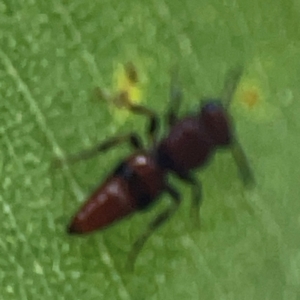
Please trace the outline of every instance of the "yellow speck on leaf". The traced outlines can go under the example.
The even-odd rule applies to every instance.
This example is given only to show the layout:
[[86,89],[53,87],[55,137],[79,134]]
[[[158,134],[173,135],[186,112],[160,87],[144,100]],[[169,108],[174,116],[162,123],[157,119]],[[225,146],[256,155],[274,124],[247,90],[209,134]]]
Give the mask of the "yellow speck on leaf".
[[142,97],[142,85],[139,75],[135,66],[133,63],[130,62],[126,64],[117,64],[114,71],[113,75],[113,79],[112,86],[110,91],[105,90],[99,87],[95,89],[95,94],[97,98],[105,100],[109,105],[109,109],[115,120],[119,122],[123,123],[125,119],[129,116],[129,107],[140,102]]
[[267,85],[260,82],[256,79],[250,79],[245,78],[238,87],[237,92],[234,98],[235,98],[234,104],[235,108],[243,108],[241,112],[242,112],[252,119],[253,121],[260,122],[267,122],[275,118],[278,114],[278,110],[274,103],[270,102],[269,90]]
[[[132,103],[136,103],[140,102],[142,94],[138,75],[137,71],[135,67],[132,63],[128,63],[125,65],[118,64],[120,65],[118,65],[114,74],[114,85],[113,89],[115,94],[120,95],[126,95],[127,100]],[[122,103],[115,103],[119,106],[122,106],[122,104],[126,104],[121,102]],[[120,97],[123,98],[124,100],[124,97]]]
[[260,96],[259,91],[256,86],[255,88],[254,86],[248,89],[243,91],[241,100],[243,104],[247,106],[250,109],[254,108],[261,100],[261,94]]
[[236,95],[237,104],[241,104],[245,109],[250,110],[254,110],[261,106],[264,101],[264,94],[259,84],[252,81],[242,81],[239,87],[238,88]]

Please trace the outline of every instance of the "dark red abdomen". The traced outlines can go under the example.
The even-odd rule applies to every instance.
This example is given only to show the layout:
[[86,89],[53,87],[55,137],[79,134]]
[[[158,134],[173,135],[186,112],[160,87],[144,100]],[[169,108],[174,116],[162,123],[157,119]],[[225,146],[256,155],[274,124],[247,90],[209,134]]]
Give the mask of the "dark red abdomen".
[[79,234],[88,233],[107,226],[138,210],[145,208],[154,201],[164,188],[164,171],[158,166],[150,155],[142,154],[134,154],[119,165],[115,172],[91,195],[78,212],[73,219],[69,227],[69,233]]
[[118,177],[111,177],[100,187],[92,194],[73,219],[69,228],[69,233],[87,233],[99,229],[108,225],[117,220],[122,218],[136,210],[135,202],[128,189],[128,185],[125,179]]

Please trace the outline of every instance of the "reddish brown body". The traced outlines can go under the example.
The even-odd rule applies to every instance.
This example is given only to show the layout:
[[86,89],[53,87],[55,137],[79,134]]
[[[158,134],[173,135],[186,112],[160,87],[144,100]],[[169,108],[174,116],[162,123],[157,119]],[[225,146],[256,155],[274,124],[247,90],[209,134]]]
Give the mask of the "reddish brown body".
[[[171,80],[171,104],[167,116],[170,130],[164,138],[157,143],[157,129],[158,119],[155,113],[145,107],[130,103],[127,92],[123,95],[125,106],[134,113],[143,114],[149,118],[148,134],[153,147],[146,151],[135,152],[121,163],[105,181],[88,199],[72,220],[69,229],[69,233],[84,234],[103,228],[137,211],[148,208],[158,197],[165,190],[173,200],[170,206],[165,209],[155,217],[146,230],[136,241],[129,255],[129,260],[133,264],[139,251],[155,229],[162,225],[178,208],[181,201],[180,194],[166,180],[166,175],[171,171],[193,186],[192,202],[193,206],[192,215],[196,225],[200,225],[199,211],[201,203],[201,184],[191,171],[204,165],[218,148],[229,146],[245,183],[253,179],[245,154],[234,136],[229,116],[227,110],[242,73],[238,68],[225,82],[222,101],[213,99],[205,102],[198,113],[178,120],[177,115],[181,93],[176,87],[176,77]],[[137,149],[144,149],[139,140],[139,136],[133,132],[129,134],[111,138],[91,149],[71,157],[70,162],[91,157],[97,153],[106,151],[112,147],[126,141]],[[136,76],[129,67],[128,76],[134,82]]]
[[87,233],[105,227],[122,218],[136,211],[147,208],[160,194],[165,188],[165,176],[168,171],[173,171],[179,175],[185,174],[190,170],[202,166],[218,147],[230,144],[230,132],[228,118],[222,106],[213,102],[210,102],[202,108],[201,112],[197,115],[187,117],[179,121],[171,128],[170,132],[151,153],[135,153],[121,163],[113,173],[89,198],[72,220],[69,230],[70,233]]
[[158,166],[152,156],[146,153],[135,153],[120,164],[110,177],[94,192],[80,209],[71,222],[69,229],[69,233],[87,233],[105,227],[122,218],[138,210],[144,209],[153,202],[164,189],[165,175],[165,171]]

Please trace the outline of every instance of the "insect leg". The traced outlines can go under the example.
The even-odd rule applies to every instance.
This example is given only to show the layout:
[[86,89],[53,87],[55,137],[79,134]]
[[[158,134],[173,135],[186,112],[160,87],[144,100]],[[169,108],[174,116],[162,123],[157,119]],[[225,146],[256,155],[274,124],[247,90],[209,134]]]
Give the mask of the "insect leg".
[[[240,143],[236,139],[232,142],[231,149],[232,155],[238,167],[242,180],[245,185],[250,185],[254,184],[254,177],[247,158],[245,153]],[[225,84],[224,85],[222,95],[222,100],[226,108],[228,108],[233,99],[234,94],[243,74],[243,68],[240,66],[234,69],[230,70],[226,76]]]
[[191,218],[195,225],[195,226],[200,227],[201,222],[200,221],[200,209],[202,202],[203,198],[202,197],[202,185],[200,181],[194,176],[189,173],[185,174],[186,173],[180,173],[182,174],[178,174],[181,179],[192,185],[192,197],[191,214]]
[[240,143],[236,140],[232,143],[231,148],[231,152],[237,166],[239,170],[240,175],[243,182],[246,186],[250,186],[254,184],[255,182],[254,176],[249,163],[246,155]]
[[156,138],[159,122],[159,120],[155,112],[139,104],[135,104],[131,98],[130,92],[130,88],[136,86],[139,80],[137,71],[135,65],[130,62],[124,66],[127,80],[129,81],[129,86],[125,86],[116,93],[112,95],[99,88],[95,91],[98,97],[116,105],[118,107],[124,108],[130,111],[135,114],[141,114],[145,116],[149,119],[149,123],[147,133],[152,144],[156,142],[157,136]]
[[[123,99],[123,105],[129,110],[134,113],[138,114],[142,114],[149,118],[149,122],[147,132],[150,141],[152,145],[156,143],[159,123],[159,119],[156,113],[146,107],[143,106],[138,104],[133,103],[128,97],[128,93],[126,93],[125,98],[127,94],[127,98],[128,99]],[[139,80],[137,70],[135,66],[132,62],[128,62],[125,66],[126,73],[128,78],[133,85],[137,84]]]
[[168,185],[167,184],[166,189],[166,190],[172,198],[173,202],[169,207],[162,212],[151,222],[146,230],[135,242],[128,256],[128,266],[131,271],[134,267],[135,262],[139,253],[143,247],[146,242],[155,230],[165,223],[177,210],[179,206],[180,202],[180,196],[178,192],[172,187]]
[[169,126],[170,127],[174,125],[178,118],[178,113],[182,99],[182,91],[179,86],[178,79],[178,71],[176,67],[174,67],[171,72],[170,94],[170,102],[166,118]]
[[139,137],[136,133],[129,133],[131,134],[122,135],[110,138],[89,149],[80,152],[76,154],[70,156],[63,159],[56,159],[53,163],[57,166],[61,165],[63,163],[74,163],[78,161],[89,159],[102,152],[104,152],[123,143],[127,142],[131,143],[129,144],[136,149],[142,149],[142,146],[141,141]]
[[[149,123],[147,131],[151,144],[155,143],[157,139],[157,135],[159,123],[159,119],[155,112],[141,105],[132,103],[128,97],[128,93],[125,91],[118,94],[114,97],[114,102],[115,102],[121,107],[125,108],[135,114],[141,114],[145,116],[149,119]],[[107,95],[98,88],[98,93],[100,94],[101,92],[101,97],[108,98],[106,97],[110,97]]]
[[128,109],[132,112],[136,114],[142,114],[148,117],[149,121],[148,130],[147,128],[147,133],[149,137],[150,142],[153,146],[155,144],[157,140],[157,136],[159,125],[159,119],[156,113],[144,106],[136,104],[128,103],[127,106]]

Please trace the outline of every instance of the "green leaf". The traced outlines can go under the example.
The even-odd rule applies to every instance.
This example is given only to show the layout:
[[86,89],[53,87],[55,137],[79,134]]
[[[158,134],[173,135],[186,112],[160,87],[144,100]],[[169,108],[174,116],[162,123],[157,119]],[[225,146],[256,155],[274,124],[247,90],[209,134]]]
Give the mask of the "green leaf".
[[[0,214],[1,219],[0,242],[0,299],[89,299],[210,299],[299,299],[300,284],[299,153],[300,108],[299,67],[300,32],[299,3],[295,1],[158,1],[32,1],[15,1],[0,2],[0,167],[1,171]],[[65,229],[70,219],[95,185],[100,184],[119,160],[131,151],[124,146],[93,159],[56,170],[50,167],[54,157],[75,153],[119,132],[125,133],[135,129],[142,134],[145,123],[141,116],[121,116],[105,104],[92,99],[95,86],[110,88],[115,64],[132,60],[148,78],[143,103],[163,115],[168,102],[170,70],[174,63],[179,65],[180,82],[184,90],[183,113],[199,107],[199,99],[204,96],[217,96],[221,94],[226,71],[241,64],[245,71],[232,107],[232,113],[239,139],[251,164],[257,185],[251,190],[243,187],[230,152],[220,152],[199,177],[203,182],[202,229],[193,228],[189,213],[190,189],[180,182],[175,181],[185,201],[172,220],[154,234],[138,257],[135,272],[129,274],[124,267],[131,245],[168,199],[164,197],[152,210],[125,220],[104,231],[81,238],[67,236]]]

